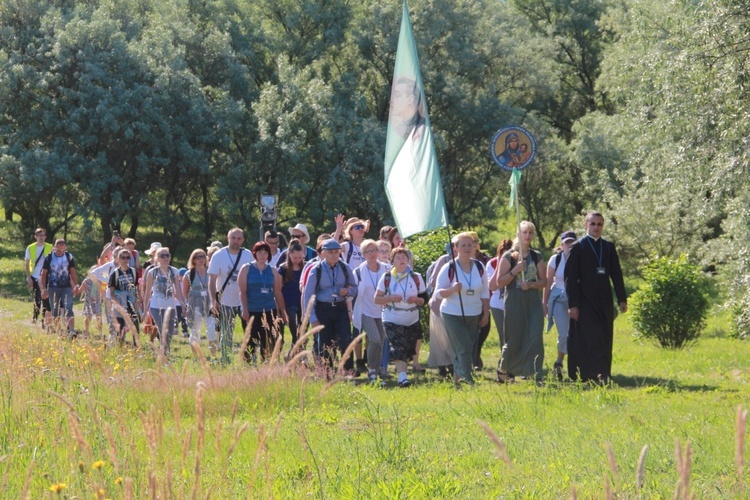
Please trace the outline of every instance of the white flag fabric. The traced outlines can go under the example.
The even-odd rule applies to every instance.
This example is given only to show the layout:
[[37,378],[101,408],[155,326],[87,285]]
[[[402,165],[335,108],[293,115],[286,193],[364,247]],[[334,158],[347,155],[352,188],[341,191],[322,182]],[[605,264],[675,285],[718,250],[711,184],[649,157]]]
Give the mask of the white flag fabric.
[[385,189],[401,238],[447,225],[447,217],[441,182],[420,71],[416,47],[405,1],[403,11],[392,86],[385,156]]

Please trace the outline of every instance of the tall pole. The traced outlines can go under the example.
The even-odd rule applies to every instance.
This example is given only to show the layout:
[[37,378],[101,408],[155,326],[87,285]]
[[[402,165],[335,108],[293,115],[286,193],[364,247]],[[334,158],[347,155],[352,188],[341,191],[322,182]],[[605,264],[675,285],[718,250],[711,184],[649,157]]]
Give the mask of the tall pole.
[[[448,236],[448,248],[451,261],[448,265],[453,267],[454,276],[458,283],[458,273],[457,264],[455,260],[455,253],[453,249],[452,239],[449,225],[445,225]],[[458,294],[461,311],[461,314],[465,324],[466,324],[466,318],[462,298],[460,291]]]
[[[521,220],[519,198],[519,191],[518,186],[514,191],[514,200],[516,209],[517,223],[517,236],[519,243],[520,252],[519,257],[519,261],[523,259],[524,253],[523,244],[521,236],[521,226],[520,228]],[[522,269],[521,276],[521,281],[525,281],[525,269]]]

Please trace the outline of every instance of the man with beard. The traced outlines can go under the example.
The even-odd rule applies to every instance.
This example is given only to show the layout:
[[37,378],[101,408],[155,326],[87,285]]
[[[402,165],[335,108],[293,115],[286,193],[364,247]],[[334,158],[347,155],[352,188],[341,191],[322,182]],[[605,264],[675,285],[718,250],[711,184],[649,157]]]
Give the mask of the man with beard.
[[244,241],[244,231],[239,228],[233,228],[228,233],[228,245],[214,254],[210,261],[208,270],[209,280],[209,295],[212,313],[219,318],[221,358],[222,363],[229,363],[231,359],[235,318],[239,315],[242,323],[243,332],[246,328],[246,323],[241,317],[241,302],[237,280],[240,268],[245,264],[249,264],[253,260],[252,253],[241,247]]

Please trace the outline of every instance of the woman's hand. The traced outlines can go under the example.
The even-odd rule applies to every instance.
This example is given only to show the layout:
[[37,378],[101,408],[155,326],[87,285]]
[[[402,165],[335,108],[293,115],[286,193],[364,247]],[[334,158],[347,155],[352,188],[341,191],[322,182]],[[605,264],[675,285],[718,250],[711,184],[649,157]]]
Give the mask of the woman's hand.
[[462,289],[462,285],[460,282],[456,282],[451,286],[449,290],[451,290],[451,294],[460,293]]
[[390,302],[397,303],[403,302],[401,301],[403,300],[402,296],[395,294],[397,295],[392,295],[388,298],[390,298]]
[[249,311],[245,310],[242,310],[241,315],[242,319],[247,322],[248,322],[250,318],[250,314]]
[[482,317],[479,323],[479,326],[482,327],[486,326],[489,322],[489,318],[490,314],[488,309],[487,311],[483,311]]

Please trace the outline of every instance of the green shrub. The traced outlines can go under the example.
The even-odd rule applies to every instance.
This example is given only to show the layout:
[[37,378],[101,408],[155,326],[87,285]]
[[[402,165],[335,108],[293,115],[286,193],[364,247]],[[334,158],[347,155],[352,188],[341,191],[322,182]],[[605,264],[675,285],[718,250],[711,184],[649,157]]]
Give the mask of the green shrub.
[[656,340],[664,348],[679,349],[696,340],[703,330],[709,305],[708,298],[708,282],[700,272],[699,268],[688,263],[685,254],[676,259],[660,258],[650,263],[644,273],[644,282],[633,295],[630,301],[631,321],[638,334],[643,337]]
[[[414,256],[414,271],[419,273],[426,278],[426,271],[432,262],[445,253],[446,246],[449,242],[448,233],[445,227],[428,232],[421,233],[408,238],[406,245],[412,252]],[[457,233],[453,230],[451,230],[451,237]]]
[[[425,232],[408,238],[406,245],[412,252],[414,256],[414,271],[420,273],[427,282],[426,272],[431,263],[445,253],[446,246],[449,242],[448,233],[445,228],[440,228],[429,232]],[[422,334],[424,339],[429,342],[429,309],[427,303],[420,309],[420,322],[422,329]],[[451,235],[457,234],[453,229]]]

